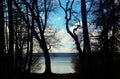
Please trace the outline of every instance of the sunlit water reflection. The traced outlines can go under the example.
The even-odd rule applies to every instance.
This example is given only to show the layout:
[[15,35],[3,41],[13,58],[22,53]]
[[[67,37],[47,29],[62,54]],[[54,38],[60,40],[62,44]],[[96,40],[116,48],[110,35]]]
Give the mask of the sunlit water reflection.
[[[72,65],[71,61],[71,57],[53,57],[55,58],[51,58],[51,68],[53,73],[74,73],[73,65]],[[42,57],[39,62],[40,64],[41,62],[41,66],[42,68],[36,72],[39,73],[43,73],[45,69],[44,58]]]

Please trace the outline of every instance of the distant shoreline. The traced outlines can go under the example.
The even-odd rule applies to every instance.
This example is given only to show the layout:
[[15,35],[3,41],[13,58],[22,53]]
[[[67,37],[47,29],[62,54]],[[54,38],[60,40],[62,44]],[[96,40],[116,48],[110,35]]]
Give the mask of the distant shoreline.
[[[55,57],[73,57],[76,56],[74,57],[78,56],[78,53],[50,53],[50,56]],[[44,56],[44,53],[33,53],[33,56]]]

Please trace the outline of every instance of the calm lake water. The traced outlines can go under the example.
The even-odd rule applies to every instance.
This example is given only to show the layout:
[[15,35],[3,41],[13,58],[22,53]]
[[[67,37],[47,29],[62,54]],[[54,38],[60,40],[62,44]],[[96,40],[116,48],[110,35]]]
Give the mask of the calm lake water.
[[[51,68],[53,73],[60,73],[58,74],[63,73],[74,73],[73,64],[71,62],[72,58],[71,60],[71,57],[52,57],[51,60]],[[45,61],[44,63],[44,57],[41,57],[39,63],[41,63],[41,67],[43,67],[39,70],[35,72],[37,73],[43,73],[45,69],[45,63],[44,65]]]

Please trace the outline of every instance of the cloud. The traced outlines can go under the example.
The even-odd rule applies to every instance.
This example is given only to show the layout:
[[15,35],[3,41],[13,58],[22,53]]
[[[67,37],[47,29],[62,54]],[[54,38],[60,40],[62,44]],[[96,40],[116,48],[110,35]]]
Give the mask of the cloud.
[[[56,37],[60,39],[60,44],[63,46],[59,46],[56,48],[52,48],[52,51],[55,52],[70,52],[68,53],[73,52],[77,52],[77,50],[73,50],[75,47],[74,43],[75,45],[75,43],[72,37],[67,33],[65,29],[61,29],[57,31],[59,32],[56,33]],[[80,41],[83,40],[83,31],[82,27],[78,27],[80,28],[76,30],[76,34],[80,37],[78,37]],[[94,31],[94,26],[92,25],[91,27],[89,23],[88,23],[89,32],[93,34],[91,35],[96,35],[94,36],[98,35],[98,33],[95,29]],[[76,25],[70,27],[70,31],[73,32],[73,29],[76,28],[77,28],[78,23],[74,24]],[[89,40],[93,43],[96,43],[97,42],[96,39],[91,39]],[[83,47],[83,42],[81,42],[81,46],[82,50],[83,48],[82,45]],[[81,24],[82,26],[82,23]]]
[[71,48],[65,47],[66,46],[62,46],[57,49],[53,48],[53,51],[56,52],[61,52],[66,53],[67,52],[71,52]]
[[60,46],[57,48],[52,48],[52,51],[55,52],[72,52],[73,47],[72,47],[74,42],[73,41],[69,34],[63,29],[62,29],[58,31],[56,36],[58,36],[56,37],[60,39],[60,42],[62,46]]
[[58,21],[62,20],[62,17],[57,17],[59,18],[54,19]]

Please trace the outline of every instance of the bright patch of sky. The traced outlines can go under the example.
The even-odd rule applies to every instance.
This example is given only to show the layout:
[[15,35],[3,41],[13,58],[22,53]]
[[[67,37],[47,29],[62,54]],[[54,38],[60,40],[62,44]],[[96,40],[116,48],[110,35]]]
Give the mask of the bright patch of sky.
[[[65,30],[66,32],[65,25],[65,13],[60,7],[58,1],[56,0],[57,2],[55,4],[57,5],[57,9],[55,13],[51,13],[50,18],[49,16],[50,23],[52,26],[53,27],[58,29],[62,29],[61,28]],[[79,11],[80,9],[80,4],[79,3],[81,2],[77,2],[80,0],[75,0],[74,4],[73,5],[73,10],[75,11]],[[63,7],[65,8],[66,4],[68,0],[60,0]]]
[[52,48],[52,52],[66,52],[64,53],[69,52],[73,52],[74,50],[73,49],[73,45],[74,43],[72,39],[68,33],[63,29],[59,30],[58,34],[57,32],[58,37],[60,40],[60,44],[62,45],[57,48]]
[[[50,24],[53,28],[58,29],[59,29],[59,32],[58,37],[60,38],[62,46],[61,46],[58,48],[52,48],[52,51],[55,52],[73,52],[74,50],[73,51],[74,46],[72,45],[74,45],[74,41],[73,40],[70,36],[66,31],[65,22],[66,22],[65,19],[65,14],[63,10],[64,9],[61,9],[57,0],[52,0],[56,3],[54,4],[57,4],[57,8],[56,12],[50,14],[49,21]],[[75,0],[74,4],[73,5],[73,10],[79,12],[79,16],[76,18],[79,18],[81,22],[81,16],[80,18],[81,14],[81,10],[80,12],[81,8],[80,6],[81,6],[79,1],[81,0]],[[60,0],[63,7],[65,8],[66,6],[66,4],[68,0]],[[91,15],[90,15],[87,17],[88,19],[89,22],[91,18],[95,18]],[[87,8],[89,8],[91,3],[92,2],[87,2]],[[71,31],[73,30],[74,26],[72,26],[70,27]],[[75,24],[78,23],[77,21]]]
[[[72,39],[68,33],[66,32],[65,21],[66,23],[65,18],[65,13],[64,12],[60,7],[58,2],[56,3],[58,7],[57,8],[56,12],[55,13],[51,13],[50,18],[49,16],[49,21],[52,27],[56,29],[59,29],[58,36],[59,37],[61,41],[60,41],[62,46],[61,46],[58,48],[52,48],[52,51],[55,52],[72,52],[73,50],[73,45],[74,43]],[[67,1],[68,0],[60,0],[63,6],[65,6]],[[81,10],[79,9],[79,5],[77,5],[75,6],[77,7],[73,6],[73,9],[77,10]],[[74,0],[76,1],[78,0]]]
[[62,29],[60,28],[65,29],[65,23],[64,14],[61,10],[60,8],[58,12],[59,13],[53,14],[53,12],[50,16],[50,22],[52,26],[53,27],[57,29]]

